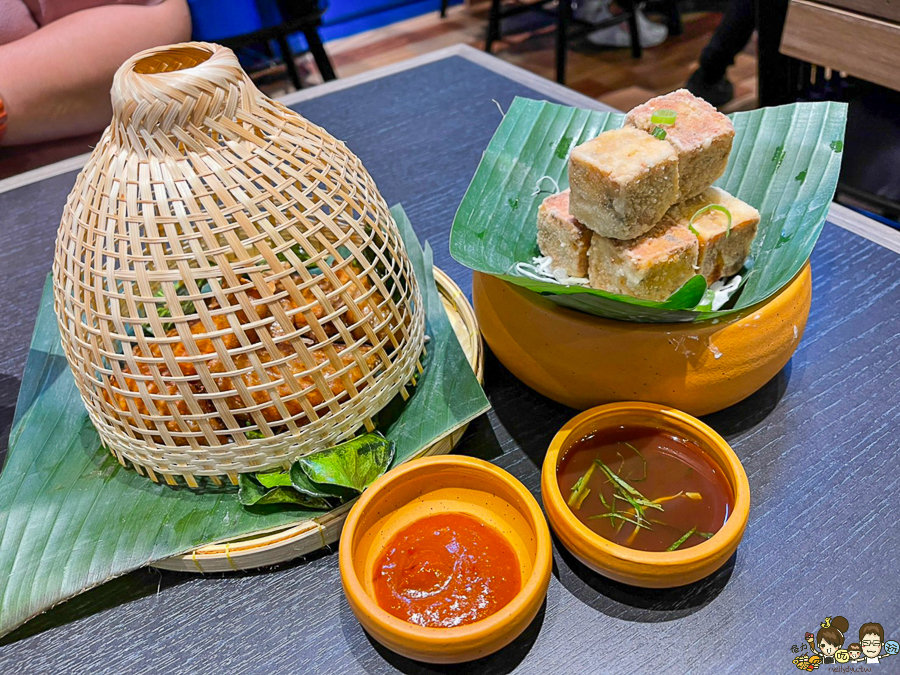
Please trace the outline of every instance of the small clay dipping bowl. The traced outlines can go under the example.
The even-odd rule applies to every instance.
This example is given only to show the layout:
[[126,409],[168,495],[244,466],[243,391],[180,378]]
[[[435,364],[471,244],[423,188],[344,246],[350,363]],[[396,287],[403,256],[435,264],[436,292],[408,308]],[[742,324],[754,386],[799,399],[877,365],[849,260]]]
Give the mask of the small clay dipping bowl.
[[[528,490],[509,473],[485,461],[463,456],[440,456],[419,459],[403,464],[376,480],[361,496],[348,515],[340,538],[339,561],[343,587],[352,611],[368,633],[386,647],[408,658],[431,663],[458,663],[482,657],[498,650],[514,640],[534,619],[546,596],[552,565],[550,533],[538,503]],[[375,564],[394,535],[410,524],[426,516],[449,512],[469,514],[494,527],[514,549],[520,564],[522,587],[509,603],[493,614],[473,623],[449,628],[425,627],[406,622],[382,609],[374,600],[373,577]]]
[[[647,588],[668,588],[696,582],[717,570],[734,554],[741,540],[748,521],[750,501],[749,483],[741,462],[725,440],[709,426],[686,413],[664,406],[640,402],[622,402],[595,407],[580,414],[564,425],[552,440],[542,466],[542,498],[549,522],[562,543],[578,560],[593,570],[616,581]],[[710,539],[694,546],[669,552],[652,552],[633,549],[613,542],[596,533],[578,519],[567,504],[559,488],[557,470],[567,450],[577,441],[594,432],[619,425],[626,426],[654,427],[694,442],[720,468],[734,495],[733,509],[725,523]]]

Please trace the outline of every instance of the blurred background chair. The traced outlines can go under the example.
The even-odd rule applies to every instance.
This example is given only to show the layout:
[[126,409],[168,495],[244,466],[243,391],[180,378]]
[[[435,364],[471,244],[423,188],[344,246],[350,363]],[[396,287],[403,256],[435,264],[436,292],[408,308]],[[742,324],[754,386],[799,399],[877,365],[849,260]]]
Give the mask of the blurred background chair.
[[271,42],[277,43],[289,80],[297,90],[303,87],[295,60],[296,54],[290,45],[289,37],[295,34],[301,34],[305,40],[305,46],[312,55],[323,80],[328,81],[337,77],[319,34],[323,15],[328,5],[315,0],[189,0],[193,24],[194,39],[220,43],[236,51],[258,46],[269,58],[274,58]]
[[[653,4],[652,10],[661,12],[665,17],[670,35],[679,35],[682,31],[681,17],[676,0],[658,0],[653,3],[644,3],[633,0],[616,0],[621,12],[602,21],[592,22],[581,19],[573,9],[573,0],[537,0],[537,2],[509,4],[499,0],[491,0],[489,12],[485,50],[490,53],[495,42],[502,37],[502,21],[529,12],[540,12],[552,16],[556,24],[556,80],[560,83],[565,83],[566,63],[570,39],[607,28],[627,23],[632,56],[637,59],[642,57],[642,46],[637,14],[637,10],[647,4]],[[445,16],[447,0],[441,0],[441,16]]]
[[642,52],[636,17],[634,10],[636,4],[630,0],[622,3],[625,7],[622,13],[601,23],[590,24],[574,17],[572,0],[539,0],[534,3],[505,5],[502,0],[491,0],[485,45],[485,51],[491,53],[494,42],[500,39],[502,34],[501,21],[528,12],[540,12],[552,15],[556,23],[556,81],[565,84],[566,59],[570,40],[573,32],[583,33],[628,22],[632,56],[640,59]]

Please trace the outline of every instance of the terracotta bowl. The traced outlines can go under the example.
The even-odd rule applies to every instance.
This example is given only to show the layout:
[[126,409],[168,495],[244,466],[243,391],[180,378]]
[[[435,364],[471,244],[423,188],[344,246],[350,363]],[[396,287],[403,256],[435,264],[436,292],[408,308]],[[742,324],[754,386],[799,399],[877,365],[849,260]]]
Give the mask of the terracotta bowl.
[[[366,490],[351,510],[343,529],[340,541],[339,560],[343,587],[351,609],[369,634],[389,649],[409,658],[432,663],[456,663],[479,658],[500,649],[518,636],[535,617],[545,598],[552,566],[552,556],[549,529],[537,502],[527,489],[510,474],[485,461],[462,456],[439,456],[420,459],[405,463],[381,477]],[[418,519],[439,512],[461,512],[475,516],[498,530],[516,551],[522,575],[522,589],[511,602],[494,614],[470,624],[451,628],[421,627],[396,618],[377,605],[373,597],[373,568],[385,546],[398,531]]]
[[[565,547],[579,560],[591,569],[617,581],[637,586],[652,588],[674,587],[698,581],[719,569],[736,551],[745,530],[749,516],[750,494],[748,479],[739,459],[724,439],[707,425],[683,412],[663,406],[639,402],[623,402],[596,407],[582,413],[564,425],[552,440],[543,464],[541,485],[543,502],[551,526]],[[659,428],[695,442],[721,469],[735,496],[734,508],[723,527],[708,540],[692,547],[670,552],[651,552],[635,550],[612,542],[602,537],[580,522],[568,506],[558,486],[557,471],[560,461],[570,446],[590,433],[607,427],[621,425],[635,425]]]
[[582,409],[620,400],[643,400],[669,405],[699,416],[731,406],[757,391],[786,365],[802,338],[809,312],[811,297],[811,275],[808,263],[780,292],[768,300],[719,322],[652,324],[608,320],[562,307],[539,295],[489,275],[474,272],[473,282],[474,309],[483,334],[492,351],[517,378],[540,393],[567,406]]

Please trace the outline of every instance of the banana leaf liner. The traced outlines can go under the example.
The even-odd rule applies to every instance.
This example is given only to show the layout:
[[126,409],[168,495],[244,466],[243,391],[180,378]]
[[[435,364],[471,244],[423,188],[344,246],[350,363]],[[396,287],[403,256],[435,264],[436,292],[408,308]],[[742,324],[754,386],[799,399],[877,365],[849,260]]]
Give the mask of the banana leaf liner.
[[697,274],[664,302],[648,301],[589,288],[538,281],[516,271],[516,263],[531,261],[539,252],[536,241],[536,214],[541,201],[553,191],[568,188],[567,157],[575,146],[623,124],[625,114],[593,111],[516,97],[494,135],[457,211],[451,232],[450,251],[455,260],[472,269],[495,276],[538,293],[559,304],[597,316],[626,321],[655,323],[699,321],[727,316],[770,298],[798,273],[808,259],[823,228],[839,175],[848,105],[834,102],[799,103],[731,114],[736,132],[727,171],[715,184],[760,210],[760,228],[744,270],[742,287],[726,308],[715,312],[698,309],[707,289],[705,280]]
[[[0,636],[68,598],[138,568],[212,542],[270,530],[323,515],[325,511],[278,507],[243,508],[235,496],[236,488],[196,490],[153,483],[133,470],[123,468],[102,445],[89,420],[60,347],[49,278],[42,297],[9,443],[9,454],[0,478]],[[409,401],[382,432],[397,446],[393,466],[402,463],[438,439],[463,426],[490,407],[450,325],[433,280],[431,247],[422,249],[402,208],[392,209],[422,290],[430,339],[424,363],[425,369]]]

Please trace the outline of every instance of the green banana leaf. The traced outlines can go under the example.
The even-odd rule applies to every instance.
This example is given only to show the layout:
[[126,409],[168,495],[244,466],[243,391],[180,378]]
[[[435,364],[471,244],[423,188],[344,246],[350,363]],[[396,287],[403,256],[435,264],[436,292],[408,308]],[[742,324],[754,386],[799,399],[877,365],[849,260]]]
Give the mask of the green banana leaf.
[[[135,569],[204,544],[272,529],[321,515],[325,512],[288,507],[243,508],[236,498],[236,488],[199,491],[156,484],[117,463],[101,443],[88,418],[61,350],[49,279],[43,295],[22,384],[6,464],[0,476],[0,636],[7,633],[30,618],[79,593]],[[433,280],[431,247],[421,248],[403,210],[396,206],[393,211],[423,293],[430,339],[424,370],[409,401],[383,432],[397,446],[393,465],[404,462],[439,438],[464,425],[490,406],[450,326]]]
[[757,208],[762,218],[745,271],[745,281],[733,306],[726,310],[706,313],[697,309],[706,286],[695,276],[665,302],[653,302],[577,286],[569,286],[529,279],[515,271],[515,265],[539,255],[536,240],[536,212],[542,200],[553,191],[553,180],[561,190],[568,187],[567,166],[570,149],[606,130],[623,126],[625,114],[591,111],[517,97],[503,119],[486,150],[455,217],[450,240],[451,255],[462,264],[542,294],[561,305],[599,316],[626,321],[655,322],[692,321],[728,316],[773,296],[800,270],[809,257],[824,224],[837,183],[848,105],[834,102],[800,103],[731,114],[736,133],[728,168],[716,185]]

